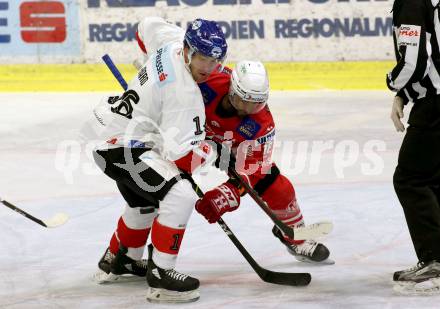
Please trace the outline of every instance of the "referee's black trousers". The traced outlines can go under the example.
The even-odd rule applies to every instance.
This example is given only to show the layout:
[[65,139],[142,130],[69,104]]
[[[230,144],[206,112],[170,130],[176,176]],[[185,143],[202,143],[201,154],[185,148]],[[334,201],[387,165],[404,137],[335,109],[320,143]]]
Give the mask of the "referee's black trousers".
[[418,127],[410,126],[404,138],[399,154],[398,165],[395,171],[393,181],[395,190],[399,200],[403,208],[409,230],[416,253],[419,261],[427,262],[433,260],[440,260],[440,130],[430,127]]

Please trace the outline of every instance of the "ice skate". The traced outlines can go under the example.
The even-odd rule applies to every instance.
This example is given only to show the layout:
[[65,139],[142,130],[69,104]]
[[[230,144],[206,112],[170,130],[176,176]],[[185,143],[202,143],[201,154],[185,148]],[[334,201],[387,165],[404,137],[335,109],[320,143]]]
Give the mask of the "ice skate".
[[[419,262],[414,266],[404,270],[394,272],[393,277],[393,281],[405,281],[403,279],[413,275],[413,274],[425,266],[423,262]],[[399,278],[402,277],[401,279]]]
[[122,279],[125,281],[128,279],[136,280],[136,279],[145,277],[147,272],[147,260],[141,260],[137,261],[132,259],[126,255],[126,249],[121,247],[118,251],[116,255],[112,254],[108,247],[98,264],[99,270],[94,276],[94,280],[98,283],[107,283]]
[[409,295],[427,295],[440,294],[440,263],[434,260],[426,263],[420,262],[414,267],[404,270],[395,272],[393,276],[395,283],[394,290],[400,294]]
[[326,246],[311,239],[307,240],[300,244],[296,245],[286,241],[281,232],[275,225],[272,231],[275,237],[277,237],[287,248],[288,252],[294,256],[298,261],[310,263],[321,264],[334,264],[334,261],[328,258],[330,254],[329,250]]
[[147,300],[151,302],[166,303],[183,303],[192,302],[198,300],[200,296],[198,288],[200,284],[198,279],[189,276],[178,272],[173,269],[163,269],[155,265],[152,259],[152,253],[153,247],[150,243],[149,250],[147,280],[149,287],[147,293]]

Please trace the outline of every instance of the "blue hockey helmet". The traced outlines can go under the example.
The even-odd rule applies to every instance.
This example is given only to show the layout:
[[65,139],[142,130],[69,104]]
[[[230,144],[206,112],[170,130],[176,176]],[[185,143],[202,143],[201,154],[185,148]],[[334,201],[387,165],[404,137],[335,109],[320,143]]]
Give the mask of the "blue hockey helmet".
[[225,37],[223,32],[219,26],[215,21],[211,21],[202,19],[197,19],[188,25],[185,35],[185,41],[194,52],[198,52],[205,56],[212,57],[221,63],[225,60],[227,51],[227,45]]

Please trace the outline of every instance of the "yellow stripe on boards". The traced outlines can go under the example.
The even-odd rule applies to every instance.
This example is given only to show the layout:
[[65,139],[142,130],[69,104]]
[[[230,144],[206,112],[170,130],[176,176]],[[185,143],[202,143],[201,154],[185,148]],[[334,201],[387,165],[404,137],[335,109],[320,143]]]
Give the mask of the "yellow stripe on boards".
[[[374,61],[369,62],[313,62],[291,63],[265,63],[268,71],[272,90],[320,90],[324,89],[337,90],[386,90],[385,74],[392,69],[394,63],[390,61]],[[0,65],[0,92],[78,92],[101,91],[120,91],[119,84],[104,64],[21,64],[17,65]],[[136,72],[132,64],[116,64],[127,81],[135,76]]]
[[[112,91],[119,91],[120,87],[116,80],[108,69],[104,64],[25,64],[21,65],[0,65],[0,92],[12,91],[17,92],[27,91],[64,92]],[[135,73],[135,69],[130,65],[121,63],[118,67],[126,79],[130,79]]]
[[373,62],[334,62],[292,63],[268,63],[267,66],[271,84],[271,89],[278,90],[320,90],[324,89],[335,90],[383,90],[387,89],[385,79],[386,74],[393,68],[394,62],[388,61],[377,61]]

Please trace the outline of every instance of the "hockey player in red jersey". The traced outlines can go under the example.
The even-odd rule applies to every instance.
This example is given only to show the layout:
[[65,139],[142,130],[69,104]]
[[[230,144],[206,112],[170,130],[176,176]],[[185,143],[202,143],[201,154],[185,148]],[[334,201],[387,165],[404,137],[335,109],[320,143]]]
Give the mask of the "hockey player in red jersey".
[[[214,71],[206,81],[199,84],[205,103],[207,138],[223,144],[228,143],[237,161],[235,165],[236,169],[258,193],[280,220],[290,227],[299,227],[304,226],[304,220],[296,198],[294,187],[287,177],[281,174],[276,164],[272,162],[272,153],[275,135],[275,126],[273,118],[267,103],[269,92],[269,84],[266,71],[262,63],[253,61],[240,61],[232,71],[226,67],[222,72]],[[198,200],[196,204],[196,210],[204,216],[211,223],[216,222],[223,213],[237,209],[240,202],[240,197],[243,193],[236,179],[231,178],[223,184],[207,192],[204,197]],[[313,240],[292,240],[274,226],[272,232],[299,261],[321,262],[327,259],[330,251],[324,245]]]

